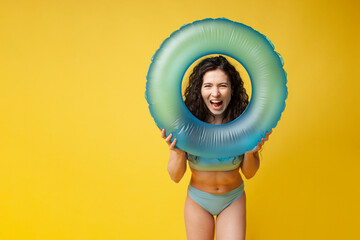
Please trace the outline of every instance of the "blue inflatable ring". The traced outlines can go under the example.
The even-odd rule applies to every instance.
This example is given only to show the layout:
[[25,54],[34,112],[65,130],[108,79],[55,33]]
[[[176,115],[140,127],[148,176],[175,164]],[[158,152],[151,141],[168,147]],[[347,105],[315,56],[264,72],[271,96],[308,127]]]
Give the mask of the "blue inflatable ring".
[[[183,26],[163,42],[153,57],[148,71],[145,97],[149,105],[149,110],[158,128],[166,130],[166,134],[173,133],[173,138],[177,139],[176,147],[182,149],[191,154],[208,158],[222,158],[240,155],[254,148],[261,139],[276,126],[285,107],[285,101],[287,97],[286,74],[283,68],[283,61],[280,55],[274,51],[274,46],[267,37],[243,24],[221,18],[219,19],[205,19]],[[181,87],[183,76],[190,65],[198,59],[211,54],[219,54],[231,57],[241,63],[248,72],[252,86],[252,96],[246,110],[234,121],[221,125],[212,125],[199,120],[191,114],[183,101]]]

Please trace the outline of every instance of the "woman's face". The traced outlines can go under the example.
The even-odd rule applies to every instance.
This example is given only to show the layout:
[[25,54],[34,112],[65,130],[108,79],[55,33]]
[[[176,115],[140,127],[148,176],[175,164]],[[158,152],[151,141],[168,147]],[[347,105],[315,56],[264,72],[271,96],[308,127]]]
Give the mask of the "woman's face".
[[213,114],[215,118],[223,120],[224,115],[223,115],[231,99],[231,92],[232,94],[231,84],[229,79],[225,72],[219,69],[215,69],[217,70],[212,70],[205,73],[203,77],[203,83],[201,89],[201,94],[204,101],[209,111]]

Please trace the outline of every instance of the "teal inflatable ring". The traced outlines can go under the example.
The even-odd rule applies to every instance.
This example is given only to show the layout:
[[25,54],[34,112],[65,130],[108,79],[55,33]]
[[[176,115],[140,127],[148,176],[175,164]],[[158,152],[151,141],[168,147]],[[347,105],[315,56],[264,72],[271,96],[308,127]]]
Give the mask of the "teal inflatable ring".
[[[154,55],[148,71],[145,97],[149,105],[150,112],[160,130],[165,128],[166,134],[173,133],[173,138],[177,139],[176,147],[182,149],[191,154],[208,158],[223,158],[240,155],[254,148],[261,139],[276,126],[285,107],[285,101],[287,97],[286,74],[284,70],[282,57],[274,50],[274,46],[267,37],[248,26],[223,18],[218,19],[206,19],[194,22],[183,26],[164,41]],[[252,96],[246,110],[234,121],[221,125],[212,125],[201,121],[192,115],[185,105],[182,96],[181,88],[183,76],[191,64],[200,58],[212,54],[219,54],[231,57],[241,63],[249,74],[252,87]]]

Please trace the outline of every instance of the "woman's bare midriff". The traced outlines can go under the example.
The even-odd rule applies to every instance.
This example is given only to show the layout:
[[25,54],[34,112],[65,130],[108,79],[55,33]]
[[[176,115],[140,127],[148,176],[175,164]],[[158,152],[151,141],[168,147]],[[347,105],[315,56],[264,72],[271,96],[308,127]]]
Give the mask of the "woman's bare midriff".
[[240,185],[243,181],[241,176],[239,172],[239,168],[233,170],[227,171],[199,171],[191,168],[192,174],[190,182],[191,186],[199,190],[204,191],[210,193],[219,194],[226,193],[234,189]]

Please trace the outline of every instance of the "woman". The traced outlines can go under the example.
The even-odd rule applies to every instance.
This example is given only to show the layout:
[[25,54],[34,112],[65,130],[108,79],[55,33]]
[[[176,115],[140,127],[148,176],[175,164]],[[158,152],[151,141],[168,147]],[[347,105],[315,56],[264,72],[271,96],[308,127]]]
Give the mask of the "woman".
[[[253,178],[259,167],[259,157],[258,153],[266,140],[268,140],[269,134],[258,143],[257,147],[241,156],[218,159],[209,159],[189,154],[180,149],[175,148],[176,140],[170,141],[172,134],[166,136],[163,128],[162,136],[169,146],[171,152],[168,164],[168,171],[171,179],[177,183],[181,180],[185,173],[187,166],[186,160],[188,159],[192,174],[185,204],[185,222],[187,238],[197,240],[214,239],[214,231],[218,240],[245,239],[246,217],[246,199],[243,182],[239,169],[247,179]],[[248,97],[239,74],[233,66],[222,56],[203,59],[194,69],[189,79],[189,85],[185,92],[185,104],[193,115],[202,121],[212,124],[224,124],[237,118],[245,109],[248,104]]]

